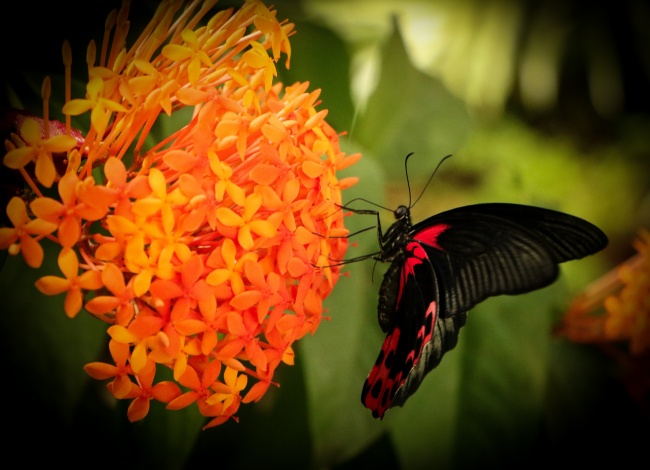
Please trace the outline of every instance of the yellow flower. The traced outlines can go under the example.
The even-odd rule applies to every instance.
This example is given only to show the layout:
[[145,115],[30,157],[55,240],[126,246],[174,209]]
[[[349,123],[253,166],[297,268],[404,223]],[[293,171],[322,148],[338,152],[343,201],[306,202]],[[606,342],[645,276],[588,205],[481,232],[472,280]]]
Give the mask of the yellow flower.
[[255,242],[253,238],[253,233],[262,238],[270,238],[274,236],[276,232],[276,227],[268,220],[260,218],[257,214],[262,204],[262,198],[259,194],[253,193],[245,199],[241,216],[228,207],[220,207],[217,211],[217,219],[227,227],[238,227],[238,241],[241,247],[250,252],[255,246]]
[[[322,303],[338,281],[340,266],[321,268],[331,259],[343,259],[347,246],[341,206],[342,191],[356,182],[354,178],[338,179],[337,172],[355,163],[360,155],[346,155],[339,147],[338,135],[325,121],[327,111],[317,109],[320,90],[309,91],[308,83],[276,84],[277,62],[284,55],[289,65],[291,23],[278,21],[276,13],[257,0],[248,0],[238,9],[229,8],[208,17],[214,2],[163,2],[149,24],[130,46],[126,45],[126,27],[110,21],[98,63],[93,42],[89,45],[86,96],[68,100],[61,111],[68,116],[90,113],[90,128],[80,137],[72,128],[59,137],[43,138],[30,119],[24,123],[22,133],[25,146],[11,150],[3,161],[15,169],[35,160],[37,181],[46,188],[58,180],[58,196],[44,196],[35,182],[27,181],[35,194],[12,200],[6,210],[14,227],[0,229],[0,248],[22,253],[30,266],[39,266],[43,255],[37,240],[45,236],[62,246],[58,262],[64,277],[43,276],[36,285],[46,295],[66,294],[64,311],[73,317],[83,308],[108,324],[113,363],[90,363],[86,373],[99,380],[113,379],[107,387],[117,399],[133,399],[127,414],[131,422],[145,417],[152,399],[167,403],[170,411],[193,405],[208,419],[207,428],[235,418],[240,405],[259,401],[272,384],[275,370],[283,363],[294,364],[293,342],[316,330],[322,318]],[[193,106],[193,116],[159,142],[145,147],[162,112],[175,118],[177,110]],[[174,382],[156,382],[156,372],[161,366],[173,370]],[[54,165],[52,154],[64,152],[68,166]],[[70,72],[70,45],[63,47],[65,68]],[[127,21],[129,2],[125,0],[117,18]],[[37,218],[30,221],[27,206]]]
[[54,276],[44,276],[37,281],[36,286],[42,293],[49,295],[54,295],[66,292],[64,307],[65,313],[71,318],[77,315],[81,309],[83,300],[82,290],[95,290],[102,287],[101,273],[96,270],[88,270],[79,275],[79,265],[76,253],[70,248],[63,248],[60,253],[58,259],[58,265],[65,278]]
[[237,370],[227,367],[224,376],[225,383],[218,386],[213,386],[215,393],[206,401],[209,406],[223,401],[224,408],[229,408],[235,400],[239,398],[239,394],[246,386],[248,380],[246,375],[238,375]]
[[87,89],[87,99],[75,99],[68,102],[63,108],[63,113],[70,115],[78,115],[91,110],[91,121],[93,126],[99,135],[103,135],[108,125],[112,112],[126,112],[127,110],[123,105],[108,98],[104,97],[105,83],[101,78],[95,77],[88,82]]
[[7,205],[6,212],[9,219],[13,224],[15,228],[0,228],[0,249],[8,249],[9,253],[15,255],[21,252],[28,266],[35,268],[40,267],[42,263],[44,255],[43,250],[37,241],[31,236],[41,236],[49,234],[57,229],[57,224],[39,219],[30,220],[25,202],[21,199],[17,197],[13,197]]
[[55,180],[56,176],[56,171],[52,156],[53,153],[63,153],[72,150],[77,144],[77,140],[71,136],[63,134],[54,136],[43,140],[41,128],[36,120],[28,118],[24,122],[20,130],[21,137],[24,141],[25,145],[11,150],[4,156],[3,163],[8,167],[14,169],[21,169],[31,162],[35,162],[35,173],[38,180],[42,185],[49,188]]

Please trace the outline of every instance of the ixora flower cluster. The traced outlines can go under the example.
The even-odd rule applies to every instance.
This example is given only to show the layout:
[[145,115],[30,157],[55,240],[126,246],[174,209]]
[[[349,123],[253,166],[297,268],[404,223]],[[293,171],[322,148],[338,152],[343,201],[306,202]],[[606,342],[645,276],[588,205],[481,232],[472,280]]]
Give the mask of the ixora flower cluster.
[[596,281],[574,300],[557,330],[558,334],[574,342],[598,345],[606,353],[620,366],[622,378],[630,394],[646,412],[650,410],[650,232],[642,227],[633,243],[636,254]]
[[631,357],[650,356],[650,232],[641,228],[633,244],[637,254],[589,286],[584,293],[575,299],[565,316],[558,333],[576,342],[595,343],[620,342],[625,343]]
[[[84,369],[94,379],[109,380],[108,389],[116,398],[132,400],[127,414],[131,422],[146,417],[152,399],[164,402],[170,411],[196,404],[211,428],[233,417],[241,403],[257,402],[266,392],[280,363],[293,364],[292,342],[316,330],[322,317],[322,302],[338,280],[340,268],[330,260],[342,258],[347,248],[340,192],[355,183],[355,178],[337,179],[336,173],[360,158],[340,151],[337,133],[325,122],[326,110],[317,111],[319,91],[309,92],[307,82],[285,87],[273,81],[282,52],[289,63],[292,24],[279,22],[274,11],[255,0],[213,14],[214,1],[184,3],[174,0],[162,2],[143,33],[127,48],[128,2],[109,16],[99,56],[94,41],[87,48],[88,75],[87,92],[84,99],[71,99],[71,49],[66,42],[63,48],[66,82],[65,123],[48,119],[49,78],[43,83],[44,117],[22,117],[2,162],[26,180],[26,189],[9,201],[6,211],[13,227],[0,228],[0,248],[22,255],[29,266],[39,268],[45,255],[41,243],[45,238],[59,245],[58,263],[62,276],[46,275],[35,286],[46,295],[65,294],[64,311],[71,318],[83,309],[109,324],[111,363],[90,363]],[[189,106],[195,112],[175,133],[147,148],[145,142],[158,118]],[[90,113],[90,129],[84,134],[71,128],[70,117]],[[173,380],[155,380],[162,366],[173,370]]]

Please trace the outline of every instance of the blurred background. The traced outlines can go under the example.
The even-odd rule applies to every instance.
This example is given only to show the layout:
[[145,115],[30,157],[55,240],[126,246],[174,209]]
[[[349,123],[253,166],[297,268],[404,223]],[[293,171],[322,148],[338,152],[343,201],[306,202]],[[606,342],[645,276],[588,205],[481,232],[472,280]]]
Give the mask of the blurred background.
[[[32,285],[43,273],[26,268],[20,259],[6,259],[0,275],[2,302],[0,351],[3,357],[5,406],[14,410],[6,430],[19,440],[50,447],[47,453],[22,454],[21,461],[118,464],[123,468],[193,468],[208,462],[224,468],[282,468],[345,469],[376,465],[386,468],[538,468],[554,465],[628,464],[645,460],[650,433],[648,360],[629,357],[627,346],[580,343],[553,334],[574,299],[585,287],[636,253],[631,245],[640,227],[650,228],[650,6],[643,0],[585,2],[550,0],[500,0],[478,1],[303,0],[277,3],[278,17],[295,22],[290,69],[277,65],[282,82],[309,81],[312,89],[321,88],[322,105],[348,153],[361,152],[364,158],[344,174],[359,176],[359,183],[345,193],[345,200],[360,198],[393,209],[424,193],[411,212],[416,222],[443,210],[467,204],[498,201],[537,205],[581,216],[604,229],[611,242],[600,254],[563,265],[561,278],[551,286],[523,296],[491,298],[472,310],[457,345],[403,407],[389,410],[383,420],[375,420],[360,402],[361,387],[384,341],[376,318],[377,294],[385,267],[370,260],[350,265],[326,304],[328,321],[298,345],[295,366],[280,368],[276,375],[282,387],[270,391],[259,404],[240,407],[239,421],[201,432],[202,418],[192,411],[168,412],[155,406],[143,423],[129,424],[125,405],[106,398],[103,384],[88,378],[81,367],[105,354],[105,326],[84,314],[71,321],[62,313],[62,299],[41,296]],[[61,43],[70,39],[78,84],[73,96],[83,96],[86,45],[91,38],[101,42],[105,17],[120,2],[103,0],[91,3],[55,2],[34,6],[22,1],[2,6],[3,107],[17,107],[40,113],[39,91],[44,75],[52,75],[54,90],[62,90]],[[158,2],[133,0],[131,18],[133,35],[148,21]],[[349,257],[377,251],[376,233],[371,230],[354,238]],[[354,216],[347,220],[353,232],[375,223],[372,217]],[[425,184],[442,157],[452,154],[425,188]],[[392,222],[392,211],[381,211],[384,228]],[[219,1],[216,8],[241,5],[235,1]],[[411,151],[408,170],[410,195],[403,161]],[[375,207],[358,200],[356,208]]]

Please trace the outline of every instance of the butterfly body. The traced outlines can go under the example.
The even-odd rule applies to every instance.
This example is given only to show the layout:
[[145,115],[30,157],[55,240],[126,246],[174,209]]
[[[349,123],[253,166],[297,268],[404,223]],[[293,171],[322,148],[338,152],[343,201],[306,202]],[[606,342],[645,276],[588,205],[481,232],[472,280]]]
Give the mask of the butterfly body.
[[488,297],[503,294],[515,295],[547,286],[557,278],[560,263],[595,253],[606,246],[607,238],[601,230],[584,220],[564,213],[531,206],[502,203],[490,203],[460,207],[433,216],[417,224],[412,225],[409,206],[400,206],[394,213],[396,220],[384,234],[378,225],[380,251],[372,258],[390,264],[384,276],[379,293],[378,318],[380,326],[387,335],[376,362],[366,380],[362,392],[362,401],[378,419],[392,406],[401,406],[416,391],[426,374],[440,363],[443,355],[457,344],[459,331],[465,323],[467,310]]
[[394,212],[396,220],[383,235],[379,231],[381,250],[374,258],[379,261],[391,263],[388,270],[385,274],[379,293],[378,318],[380,326],[385,333],[388,329],[402,290],[398,283],[401,279],[399,274],[406,260],[406,246],[409,241],[409,237],[403,234],[410,234],[412,226],[409,209],[405,206],[399,206]]

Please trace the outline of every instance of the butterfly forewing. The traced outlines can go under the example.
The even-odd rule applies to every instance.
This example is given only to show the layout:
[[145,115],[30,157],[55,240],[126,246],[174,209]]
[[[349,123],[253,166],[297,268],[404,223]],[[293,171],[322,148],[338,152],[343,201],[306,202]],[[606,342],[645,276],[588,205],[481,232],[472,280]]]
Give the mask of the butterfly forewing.
[[388,408],[404,404],[408,397],[414,393],[427,373],[438,365],[443,355],[456,345],[460,328],[464,325],[467,310],[488,297],[503,294],[519,294],[550,285],[558,276],[558,263],[580,258],[598,252],[606,246],[607,238],[601,230],[584,220],[555,211],[529,206],[495,203],[467,206],[440,213],[411,227],[408,210],[401,206],[398,221],[387,230],[383,245],[391,250],[378,259],[391,261],[380,290],[379,321],[387,335],[378,358],[363,386],[362,401],[377,417],[382,417]]
[[[597,227],[577,217],[551,210],[522,205],[493,203],[461,207],[436,215],[414,226],[410,236],[422,242],[437,272],[441,294],[441,316],[447,316],[466,311],[488,297],[503,294],[513,295],[528,292],[548,285],[556,279],[558,274],[558,263],[581,258],[601,250],[607,244],[607,238]],[[432,226],[438,232],[435,239],[431,239]],[[441,231],[435,227],[445,227]]]

